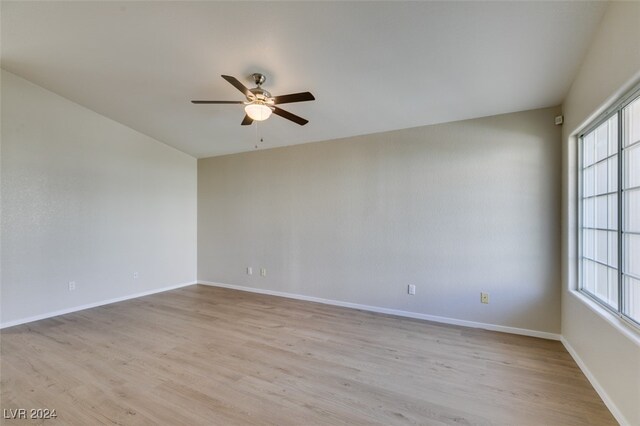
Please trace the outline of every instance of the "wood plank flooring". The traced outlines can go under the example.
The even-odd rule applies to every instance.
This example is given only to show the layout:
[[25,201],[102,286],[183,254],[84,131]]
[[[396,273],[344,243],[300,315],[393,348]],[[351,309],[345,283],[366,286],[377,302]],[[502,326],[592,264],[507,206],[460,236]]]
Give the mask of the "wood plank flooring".
[[2,419],[2,424],[92,425],[101,424],[134,425],[451,425],[604,425],[617,424],[568,353],[559,342],[396,317],[300,301],[203,286],[190,287],[5,329],[0,332],[0,404],[3,409],[33,408],[56,409],[57,419],[41,421]]

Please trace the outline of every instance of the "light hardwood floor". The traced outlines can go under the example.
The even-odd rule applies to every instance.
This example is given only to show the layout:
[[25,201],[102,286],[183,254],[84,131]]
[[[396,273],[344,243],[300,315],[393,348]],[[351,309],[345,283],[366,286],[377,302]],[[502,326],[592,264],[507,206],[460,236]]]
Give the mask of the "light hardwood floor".
[[[559,342],[433,323],[263,295],[202,286],[190,287],[5,329],[0,333],[1,355],[1,408],[56,408],[58,419],[42,422],[47,425],[142,424],[191,425],[313,425],[409,424],[430,425],[452,424],[549,425],[602,425],[617,424],[573,360]],[[3,424],[30,424],[28,420],[3,420]]]

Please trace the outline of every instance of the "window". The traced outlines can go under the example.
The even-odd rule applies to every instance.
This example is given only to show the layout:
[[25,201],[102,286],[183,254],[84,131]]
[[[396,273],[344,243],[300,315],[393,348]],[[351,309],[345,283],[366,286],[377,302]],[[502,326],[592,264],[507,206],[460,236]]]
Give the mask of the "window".
[[579,169],[580,203],[580,290],[610,310],[640,326],[640,96],[636,93],[588,127],[579,137],[580,165]]

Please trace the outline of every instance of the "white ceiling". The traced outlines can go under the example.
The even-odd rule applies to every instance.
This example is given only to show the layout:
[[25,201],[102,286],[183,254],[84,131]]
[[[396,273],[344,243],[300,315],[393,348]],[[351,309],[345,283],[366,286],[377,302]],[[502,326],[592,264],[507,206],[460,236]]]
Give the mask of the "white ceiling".
[[[251,150],[262,135],[262,147],[283,146],[557,105],[563,101],[607,4],[598,2],[209,2],[1,2],[1,67],[78,103],[198,158]],[[249,85],[248,75],[258,71],[267,74],[265,88],[275,95],[309,90],[317,97],[315,102],[282,105],[286,109],[311,121],[302,127],[275,116],[257,126],[239,126],[244,114],[241,105],[191,105],[190,99],[244,100],[241,94],[219,76],[229,73]]]

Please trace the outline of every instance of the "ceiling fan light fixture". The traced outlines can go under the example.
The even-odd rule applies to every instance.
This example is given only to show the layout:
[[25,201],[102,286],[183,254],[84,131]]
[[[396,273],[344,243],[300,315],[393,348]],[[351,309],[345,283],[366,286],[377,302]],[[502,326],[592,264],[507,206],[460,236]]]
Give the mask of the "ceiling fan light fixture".
[[273,111],[268,106],[263,103],[258,102],[254,102],[245,106],[245,112],[252,120],[257,121],[263,121],[269,118]]

